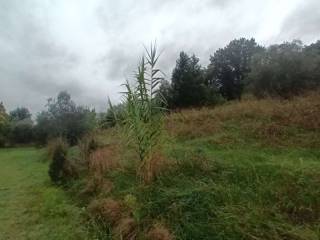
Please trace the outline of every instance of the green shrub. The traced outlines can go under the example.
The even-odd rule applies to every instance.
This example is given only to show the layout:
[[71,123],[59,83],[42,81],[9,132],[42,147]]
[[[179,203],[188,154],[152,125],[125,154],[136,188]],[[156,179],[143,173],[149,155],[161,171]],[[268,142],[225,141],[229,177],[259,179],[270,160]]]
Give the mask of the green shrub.
[[64,174],[66,162],[67,160],[67,154],[68,146],[66,142],[62,139],[58,138],[54,144],[52,151],[52,157],[51,162],[49,168],[49,175],[52,181],[53,182],[57,184],[64,182],[65,178]]

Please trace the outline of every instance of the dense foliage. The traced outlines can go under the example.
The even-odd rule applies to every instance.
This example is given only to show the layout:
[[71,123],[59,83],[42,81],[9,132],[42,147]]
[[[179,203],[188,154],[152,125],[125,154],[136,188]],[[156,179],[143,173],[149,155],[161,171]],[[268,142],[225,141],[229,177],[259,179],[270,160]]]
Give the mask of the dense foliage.
[[40,113],[37,117],[37,123],[35,131],[36,132],[37,140],[42,143],[45,143],[49,138],[60,137],[65,137],[71,145],[76,144],[79,138],[91,130],[95,127],[95,111],[82,106],[78,106],[71,100],[71,96],[66,92],[60,92],[57,97],[57,99],[49,99],[47,105],[47,110]]
[[208,67],[208,80],[210,85],[214,85],[218,86],[221,93],[227,100],[240,99],[244,89],[245,85],[245,79],[247,75],[251,70],[251,65],[250,65],[252,56],[262,50],[262,47],[258,46],[254,39],[249,40],[244,38],[239,38],[241,39],[236,39],[230,42],[225,48],[219,49],[210,58],[210,63]]
[[255,56],[252,63],[252,71],[250,74],[249,78],[252,88],[254,94],[260,97],[267,95],[276,96],[287,98],[300,93],[308,89],[312,89],[319,86],[320,80],[319,75],[320,63],[319,65],[320,54],[313,50],[313,47],[304,48],[301,41],[294,41],[290,43],[288,42],[282,44],[270,46],[261,53]]
[[301,41],[296,40],[280,44],[272,45],[267,48],[258,45],[254,39],[239,38],[232,41],[225,47],[217,50],[210,58],[210,62],[207,68],[202,68],[199,63],[199,59],[194,55],[190,57],[186,52],[181,52],[172,73],[171,82],[164,81],[160,87],[160,91],[167,100],[170,108],[175,108],[210,105],[216,105],[224,100],[240,100],[244,92],[252,93],[259,97],[272,96],[287,98],[301,93],[309,89],[313,89],[319,87],[320,83],[320,41],[307,46],[303,45]]
[[11,110],[9,117],[10,121],[10,125],[9,140],[11,144],[22,144],[29,143],[33,142],[33,122],[31,118],[31,114],[27,108],[23,107],[19,107],[12,111]]

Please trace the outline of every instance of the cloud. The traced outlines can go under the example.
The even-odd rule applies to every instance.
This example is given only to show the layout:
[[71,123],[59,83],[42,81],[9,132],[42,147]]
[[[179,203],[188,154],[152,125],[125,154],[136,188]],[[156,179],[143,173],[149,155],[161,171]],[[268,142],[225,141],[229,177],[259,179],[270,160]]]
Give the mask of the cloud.
[[305,1],[298,5],[295,10],[291,13],[284,23],[282,27],[281,36],[284,39],[302,39],[306,42],[311,43],[309,42],[314,42],[320,38],[320,32],[319,28],[320,18],[320,2],[317,0],[308,0],[310,1]]
[[247,0],[240,1],[230,0],[225,1],[215,0],[186,0],[182,2],[177,0],[143,0],[139,1],[129,0],[108,1],[98,0],[31,0],[27,1],[11,0],[0,0],[0,99],[9,110],[22,105],[30,108],[34,113],[43,109],[47,98],[56,96],[59,91],[68,90],[76,102],[94,107],[99,111],[105,109],[107,96],[115,101],[119,101],[120,84],[127,78],[131,77],[143,52],[143,45],[156,40],[162,53],[159,65],[169,78],[180,51],[197,54],[203,67],[208,64],[209,56],[218,48],[222,47],[234,38],[245,37],[254,37],[263,44],[269,44],[275,41],[289,40],[298,37],[306,42],[320,36],[316,24],[319,20],[319,1],[287,0],[282,1],[274,0],[261,1]]

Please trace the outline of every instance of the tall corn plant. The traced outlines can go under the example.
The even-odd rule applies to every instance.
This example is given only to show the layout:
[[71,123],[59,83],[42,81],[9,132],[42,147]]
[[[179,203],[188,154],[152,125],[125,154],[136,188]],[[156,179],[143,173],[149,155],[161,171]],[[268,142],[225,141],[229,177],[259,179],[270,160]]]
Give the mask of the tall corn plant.
[[[156,45],[151,45],[149,50],[145,48],[146,54],[142,57],[135,76],[135,84],[131,85],[128,81],[123,85],[125,88],[123,101],[124,107],[124,117],[120,120],[118,120],[116,114],[114,117],[124,131],[126,139],[133,145],[139,157],[140,163],[139,170],[145,181],[150,181],[152,177],[152,167],[154,154],[160,151],[162,137],[164,117],[164,111],[167,110],[161,106],[165,105],[166,101],[160,93],[158,89],[159,85],[163,79],[163,73],[156,67],[159,57],[157,50]],[[110,109],[112,110],[113,108],[109,100]]]

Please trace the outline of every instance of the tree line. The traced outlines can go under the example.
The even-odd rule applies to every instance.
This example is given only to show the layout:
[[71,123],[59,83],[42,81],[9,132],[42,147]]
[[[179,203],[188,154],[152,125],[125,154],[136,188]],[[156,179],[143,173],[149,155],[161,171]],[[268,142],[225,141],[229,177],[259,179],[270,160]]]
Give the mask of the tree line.
[[8,146],[20,144],[28,144],[33,143],[39,145],[44,145],[51,139],[59,137],[62,137],[67,140],[70,145],[74,145],[77,143],[78,139],[88,132],[92,131],[96,126],[97,117],[95,111],[84,106],[77,106],[71,98],[70,94],[65,91],[63,91],[58,94],[57,98],[50,98],[46,105],[46,109],[37,114],[35,123],[32,119],[30,111],[25,107],[19,107],[7,114],[2,102],[0,105],[0,146]]
[[[166,100],[165,106],[170,109],[207,106],[213,106],[231,100],[241,100],[243,94],[252,94],[259,98],[268,97],[280,97],[286,99],[310,89],[318,88],[320,84],[320,40],[309,45],[305,45],[298,40],[263,47],[256,43],[255,39],[240,38],[233,40],[224,47],[217,50],[211,55],[208,67],[202,67],[199,62],[199,58],[194,54],[190,55],[181,51],[171,76],[171,81],[163,80],[159,86],[158,96]],[[4,105],[0,102],[0,146],[31,143],[45,144],[50,138],[63,137],[72,145],[76,144],[80,137],[98,127],[109,127],[115,125],[114,111],[120,119],[123,108],[122,104],[113,106],[112,113],[109,109],[106,113],[99,114],[85,106],[78,106],[67,92],[61,91],[57,97],[48,100],[45,110],[37,114],[34,122],[28,109],[24,107],[17,108],[9,113],[5,110]]]
[[214,54],[210,56],[210,64],[206,67],[201,67],[199,60],[194,54],[190,56],[186,52],[181,52],[174,68],[171,79],[171,83],[167,81],[163,82],[161,86],[161,94],[165,96],[168,101],[169,108],[175,108],[194,107],[206,105],[215,105],[222,101],[240,100],[244,93],[250,93],[260,98],[269,96],[274,97],[289,98],[310,89],[313,89],[320,86],[320,41],[306,46],[299,40],[295,40],[291,42],[286,42],[265,47],[258,45],[254,39],[239,38],[232,41],[223,48],[218,49]]

